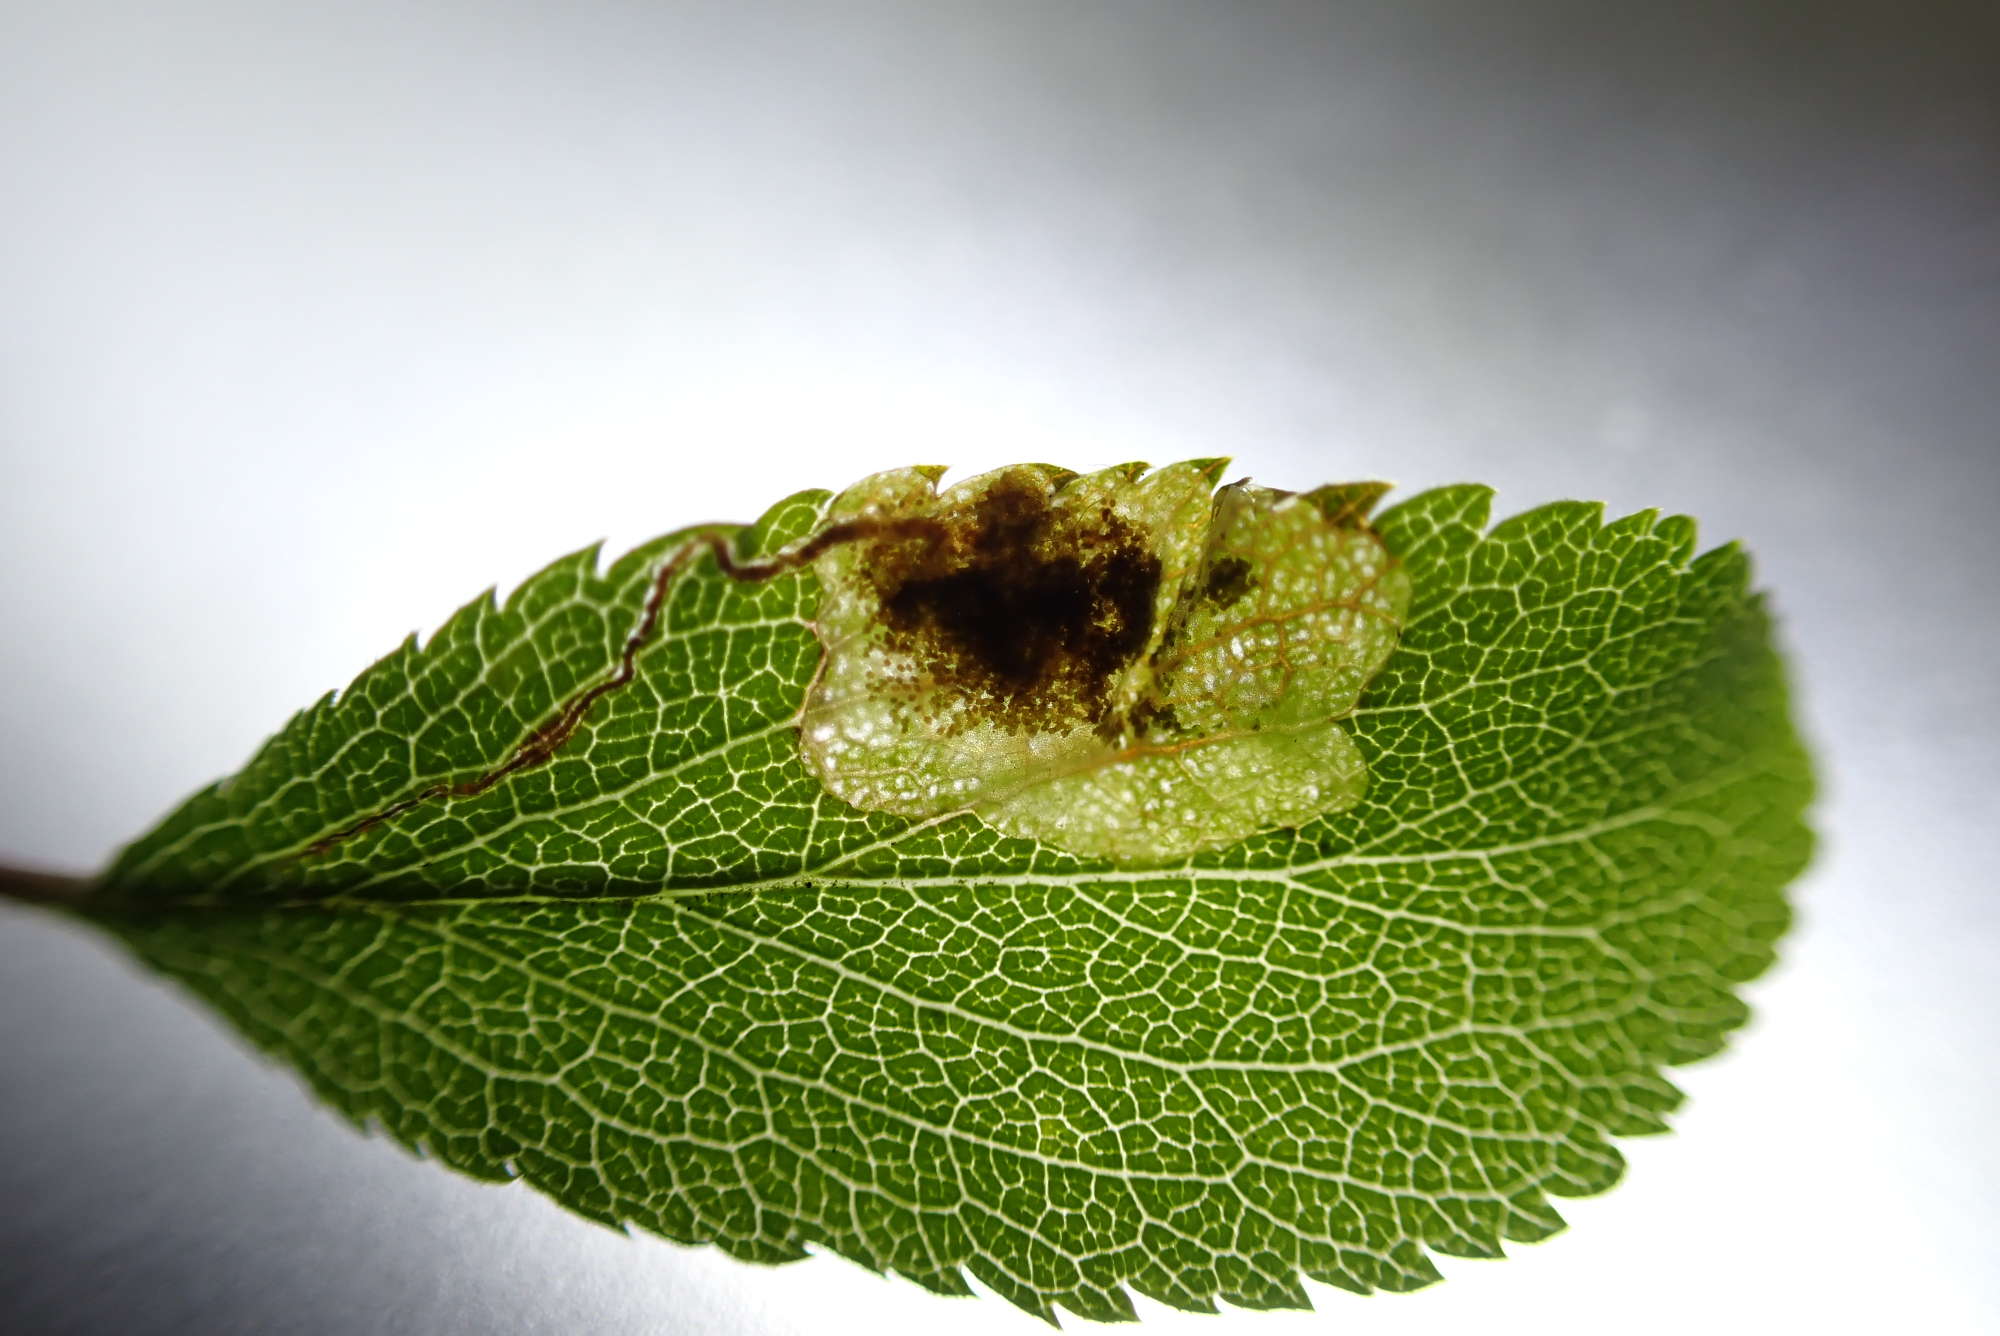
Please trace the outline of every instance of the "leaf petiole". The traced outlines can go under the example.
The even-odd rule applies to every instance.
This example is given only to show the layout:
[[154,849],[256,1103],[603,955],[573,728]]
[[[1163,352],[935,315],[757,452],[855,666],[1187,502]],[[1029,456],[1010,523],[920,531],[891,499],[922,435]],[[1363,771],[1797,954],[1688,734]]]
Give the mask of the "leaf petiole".
[[0,864],[0,897],[22,903],[69,908],[75,907],[81,903],[90,889],[91,881],[86,878]]

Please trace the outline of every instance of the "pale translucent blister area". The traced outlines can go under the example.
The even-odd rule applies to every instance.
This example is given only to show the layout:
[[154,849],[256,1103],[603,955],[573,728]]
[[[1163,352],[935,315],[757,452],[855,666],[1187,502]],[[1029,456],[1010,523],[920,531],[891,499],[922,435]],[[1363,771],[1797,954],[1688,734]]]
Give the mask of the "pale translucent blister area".
[[1393,648],[1409,595],[1407,579],[1362,519],[1377,490],[1294,495],[1239,483],[1213,493],[1214,465],[1182,464],[1150,472],[1134,465],[1078,477],[1042,466],[1021,466],[974,478],[937,496],[933,470],[903,469],[865,479],[834,502],[828,521],[944,514],[974,504],[994,486],[1030,482],[1051,498],[1063,540],[1087,546],[1106,511],[1137,531],[1162,564],[1150,635],[1091,711],[1025,726],[997,717],[992,702],[932,676],[884,631],[867,542],[834,546],[817,561],[823,592],[817,623],[826,656],[801,720],[805,761],[835,795],[858,807],[921,817],[969,810],[1003,833],[1032,838],[1075,853],[1133,865],[1175,858],[1351,806],[1366,786],[1365,760],[1338,724]]
[[1205,738],[1192,743],[1159,745],[1141,742],[1120,751],[1102,750],[1071,771],[1050,774],[973,809],[994,828],[1078,853],[1138,866],[1230,844],[1259,831],[1297,825],[1312,817],[1351,806],[1363,792],[1367,771],[1358,750],[1336,723],[1295,731]]
[[1354,805],[1366,787],[1366,762],[1339,723],[1394,648],[1410,594],[1408,577],[1337,493],[1296,495],[1238,483],[1217,494],[1203,562],[1178,599],[1173,621],[1149,669],[1148,695],[1157,710],[1129,746],[1102,756],[1100,763],[1025,787],[979,813],[1000,829],[1121,861],[1151,861],[1226,845],[1258,831],[1289,826]]
[[1171,638],[1156,666],[1157,692],[1189,731],[1206,734],[1247,726],[1283,728],[1323,722],[1349,714],[1394,647],[1410,595],[1408,575],[1391,559],[1376,534],[1348,515],[1341,490],[1296,495],[1239,483],[1217,494],[1200,585],[1180,601]]

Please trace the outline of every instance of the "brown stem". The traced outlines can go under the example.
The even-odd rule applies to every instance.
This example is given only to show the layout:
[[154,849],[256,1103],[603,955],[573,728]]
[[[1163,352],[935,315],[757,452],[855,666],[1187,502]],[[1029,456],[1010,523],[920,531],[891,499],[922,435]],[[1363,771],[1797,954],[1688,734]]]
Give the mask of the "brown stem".
[[0,864],[0,899],[61,908],[75,908],[82,904],[93,883],[86,878]]

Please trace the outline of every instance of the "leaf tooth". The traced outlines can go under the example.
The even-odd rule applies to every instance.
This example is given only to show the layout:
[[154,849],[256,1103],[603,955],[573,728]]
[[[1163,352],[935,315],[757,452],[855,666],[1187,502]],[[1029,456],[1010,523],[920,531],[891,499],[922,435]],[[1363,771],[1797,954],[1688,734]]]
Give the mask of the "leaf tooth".
[[1685,568],[1695,553],[1698,540],[1698,525],[1692,517],[1680,514],[1668,514],[1659,520],[1654,529],[1654,536],[1667,545],[1672,553],[1672,564],[1678,568]]
[[1337,526],[1349,527],[1362,525],[1379,503],[1393,488],[1393,484],[1385,481],[1361,481],[1349,483],[1325,485],[1302,494],[1303,502],[1317,506],[1329,522]]
[[1137,1295],[1178,1311],[1214,1315],[1218,1309],[1211,1292],[1188,1286],[1185,1277],[1173,1273],[1158,1265],[1152,1265],[1139,1274],[1129,1278],[1126,1282]]
[[[520,613],[528,599],[540,591],[543,586],[563,580],[571,581],[582,588],[597,573],[599,553],[604,543],[600,540],[556,558],[515,585],[499,603],[499,611],[509,615]],[[488,590],[488,598],[493,598],[493,591]]]
[[1133,1322],[1138,1320],[1138,1315],[1126,1290],[1119,1285],[1099,1286],[1081,1284],[1057,1297],[1061,1306],[1087,1320],[1104,1323]]
[[1050,1299],[1047,1295],[1011,1275],[996,1262],[986,1256],[974,1256],[965,1263],[965,1270],[981,1284],[1025,1312],[1059,1329],[1061,1325]]
[[1232,461],[1230,456],[1218,456],[1185,461],[1182,466],[1191,469],[1200,475],[1210,487],[1218,486]]
[[1530,1188],[1507,1200],[1507,1212],[1501,1227],[1501,1237],[1509,1241],[1525,1243],[1538,1242],[1566,1229],[1568,1223],[1549,1203],[1546,1196],[1537,1188]]
[[1485,538],[1484,542],[1503,545],[1536,541],[1548,532],[1593,533],[1603,528],[1604,504],[1600,501],[1570,499],[1548,502],[1511,516],[1492,526]]
[[933,1293],[950,1297],[969,1297],[977,1294],[959,1266],[948,1266],[933,1270],[925,1270],[902,1267],[895,1268],[895,1274]]

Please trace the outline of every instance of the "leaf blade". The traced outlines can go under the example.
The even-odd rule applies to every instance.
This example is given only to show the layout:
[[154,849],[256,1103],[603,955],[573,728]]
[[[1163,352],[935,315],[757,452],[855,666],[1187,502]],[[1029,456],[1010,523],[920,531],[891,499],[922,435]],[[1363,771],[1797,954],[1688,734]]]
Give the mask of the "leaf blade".
[[[1482,1256],[1561,1227],[1549,1197],[1601,1191],[1621,1172],[1613,1137],[1658,1131],[1679,1097],[1658,1068],[1713,1053],[1745,1014],[1732,988],[1764,967],[1787,918],[1781,887],[1806,859],[1810,772],[1786,715],[1783,675],[1740,551],[1693,556],[1692,526],[1646,514],[1604,524],[1595,507],[1560,503],[1487,527],[1488,489],[1424,492],[1377,521],[1418,591],[1400,646],[1350,721],[1375,776],[1360,808],[1161,870],[1123,871],[994,834],[969,818],[913,823],[843,808],[802,782],[786,723],[810,677],[809,576],[745,587],[698,567],[669,624],[721,630],[662,638],[642,678],[516,792],[472,798],[435,842],[355,841],[308,899],[189,908],[128,893],[180,857],[187,885],[215,876],[204,836],[270,803],[274,817],[238,856],[263,859],[313,839],[280,802],[291,753],[197,799],[115,867],[101,918],[153,966],[191,986],[347,1115],[485,1179],[520,1175],[580,1214],[775,1262],[815,1244],[952,1294],[973,1274],[1031,1312],[1129,1316],[1128,1288],[1183,1308],[1300,1306],[1300,1275],[1357,1290],[1414,1288],[1436,1277],[1426,1252]],[[563,697],[610,668],[649,572],[673,538],[621,558],[602,578],[605,613],[574,635],[565,672],[503,676],[517,715],[466,708],[483,752],[445,742],[315,819],[342,820],[439,773],[491,765]],[[469,610],[293,722],[299,748],[336,746],[327,719],[353,698],[382,715],[384,675],[443,683],[465,644],[492,645],[493,614]],[[588,822],[636,807],[660,818],[627,865],[565,883],[607,846]],[[824,492],[785,502],[738,543],[765,552],[810,529]],[[564,580],[582,590],[595,556],[556,563],[497,610],[529,618]],[[471,693],[410,689],[439,718]],[[580,846],[552,848],[549,825],[581,818]]]

